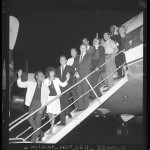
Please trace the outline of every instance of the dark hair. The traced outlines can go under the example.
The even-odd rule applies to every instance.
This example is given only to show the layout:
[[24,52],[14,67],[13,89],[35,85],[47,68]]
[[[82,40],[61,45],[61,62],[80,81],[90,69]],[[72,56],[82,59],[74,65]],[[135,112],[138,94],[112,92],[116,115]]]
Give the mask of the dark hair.
[[87,38],[83,38],[82,41],[85,40],[89,41],[88,40]]
[[110,31],[112,27],[115,31],[115,25],[111,25],[110,27]]
[[65,55],[61,55],[60,58],[62,58],[62,57],[66,59],[67,61],[67,57]]
[[75,50],[76,52],[77,54],[78,52],[76,48],[71,48],[71,50]]
[[38,71],[36,71],[34,75],[35,80],[37,80],[36,77],[39,73],[44,73],[40,70]]
[[48,67],[46,70],[46,78],[50,77],[49,76],[49,73],[53,71],[54,72],[56,73],[56,69],[53,67]]
[[86,48],[86,45],[82,43],[81,45],[80,43],[80,48],[83,44]]
[[[111,36],[111,33],[107,32],[106,31],[103,35],[104,38],[104,35],[104,34],[108,34],[108,36]],[[106,39],[104,39],[104,40],[105,40]]]
[[97,38],[92,39],[94,40],[92,41],[97,40],[100,42],[100,39],[96,37]]

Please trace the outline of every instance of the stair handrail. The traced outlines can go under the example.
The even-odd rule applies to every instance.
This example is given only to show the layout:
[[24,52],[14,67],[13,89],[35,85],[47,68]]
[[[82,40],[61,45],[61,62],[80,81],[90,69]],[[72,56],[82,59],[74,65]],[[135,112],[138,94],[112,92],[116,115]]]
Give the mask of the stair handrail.
[[39,130],[43,127],[54,119],[63,112],[67,109],[73,104],[77,102],[80,98],[87,94],[87,93],[91,91],[102,82],[107,79],[107,77],[111,76],[111,75],[123,66],[125,63],[123,63],[123,65],[122,65],[115,70],[115,71],[110,74],[105,78],[97,84],[92,88],[86,92],[78,98],[77,99],[77,100],[76,100],[70,104],[64,109],[59,113],[48,121],[40,127],[38,128],[34,131],[28,136],[24,139],[26,142],[26,138],[27,139]]
[[[54,98],[46,103],[42,106],[33,112],[23,119],[21,120],[13,126],[9,128],[9,132],[10,131],[20,124],[24,121],[30,117],[34,114],[41,110],[42,109],[43,109],[48,105],[58,98],[62,95],[67,92],[74,87],[80,83],[91,75],[98,70],[95,70],[89,73],[89,74],[79,81],[72,86],[65,90],[65,91],[58,95]],[[121,51],[116,54],[116,55],[109,59],[98,68],[100,68],[104,66],[105,64],[106,66],[106,62],[107,63],[118,55],[122,52],[124,52],[124,50]]]

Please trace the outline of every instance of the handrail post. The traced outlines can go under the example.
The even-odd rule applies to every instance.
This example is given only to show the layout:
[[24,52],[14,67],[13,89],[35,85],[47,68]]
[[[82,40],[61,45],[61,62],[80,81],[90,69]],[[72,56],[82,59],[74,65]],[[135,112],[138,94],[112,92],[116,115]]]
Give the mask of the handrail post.
[[92,90],[97,98],[98,99],[99,98],[95,91],[91,85],[87,78],[86,79],[86,80]]

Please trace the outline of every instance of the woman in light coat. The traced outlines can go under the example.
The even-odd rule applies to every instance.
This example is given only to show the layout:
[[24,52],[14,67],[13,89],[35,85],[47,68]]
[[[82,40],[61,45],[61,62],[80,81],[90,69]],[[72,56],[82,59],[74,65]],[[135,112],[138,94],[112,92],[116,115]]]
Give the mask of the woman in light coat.
[[[70,79],[70,75],[69,72],[66,76],[66,80],[65,82],[61,82],[59,78],[55,77],[56,70],[54,69],[56,68],[50,67],[46,69],[46,73],[47,79],[45,79],[44,83],[49,87],[49,91],[50,91],[48,99],[48,101],[51,101],[53,102],[49,103],[51,104],[47,105],[47,112],[50,119],[55,117],[55,115],[59,114],[61,111],[60,102],[60,98],[57,98],[57,99],[53,101],[51,100],[53,100],[56,96],[61,94],[60,86],[65,87],[68,83],[69,77]],[[49,131],[49,133],[53,133],[53,128],[55,119],[54,118],[51,122],[51,127]]]

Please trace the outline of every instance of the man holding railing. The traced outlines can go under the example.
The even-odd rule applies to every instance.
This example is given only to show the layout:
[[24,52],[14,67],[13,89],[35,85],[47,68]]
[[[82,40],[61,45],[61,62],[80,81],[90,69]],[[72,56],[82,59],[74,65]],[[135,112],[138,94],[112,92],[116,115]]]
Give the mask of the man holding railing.
[[[17,85],[21,88],[27,88],[26,96],[25,101],[25,105],[29,106],[29,115],[38,109],[46,103],[48,99],[49,94],[49,90],[47,86],[43,83],[44,76],[42,72],[41,71],[37,71],[35,74],[35,81],[30,81],[22,82],[21,80],[22,70],[19,70],[18,72],[18,76]],[[32,127],[33,127],[34,131],[38,129],[41,125],[43,114],[43,109],[41,109],[41,110],[37,112],[30,116],[28,120]],[[38,130],[38,131],[34,133],[31,139],[31,142],[36,143],[38,136],[40,136],[40,140],[44,135],[43,132],[40,130]]]
[[106,75],[110,77],[107,78],[108,84],[108,89],[109,89],[114,85],[113,80],[113,74],[110,73],[113,73],[115,71],[116,67],[115,60],[114,56],[117,54],[118,50],[117,46],[114,41],[110,39],[110,36],[108,32],[107,32],[102,36],[104,36],[104,40],[106,41],[104,46],[105,50],[105,61],[108,61],[105,66],[106,70]]

